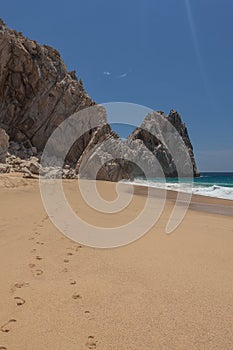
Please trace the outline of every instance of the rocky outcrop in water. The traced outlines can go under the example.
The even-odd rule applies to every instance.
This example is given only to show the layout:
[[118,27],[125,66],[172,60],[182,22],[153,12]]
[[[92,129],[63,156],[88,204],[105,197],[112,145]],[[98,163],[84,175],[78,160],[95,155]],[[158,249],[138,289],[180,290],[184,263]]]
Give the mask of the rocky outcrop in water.
[[[171,110],[168,116],[167,116],[161,111],[148,114],[144,120],[141,126],[135,129],[132,134],[128,137],[128,141],[141,140],[146,147],[151,153],[146,156],[148,162],[150,162],[152,154],[160,163],[166,177],[177,177],[177,165],[183,171],[182,176],[184,176],[189,172],[185,172],[184,165],[178,163],[184,161],[182,155],[184,152],[184,148],[186,147],[192,163],[193,172],[194,176],[198,176],[198,173],[192,146],[185,123],[183,123],[181,117],[177,111]],[[151,170],[148,172],[151,176],[156,173],[155,165],[151,165]],[[171,152],[176,150],[176,159],[172,156]],[[178,134],[176,135],[175,130],[165,121],[167,121],[177,130]],[[178,135],[179,135],[184,142],[184,146],[180,141]],[[138,176],[143,176],[142,172]]]
[[198,173],[192,147],[186,126],[182,121],[180,115],[172,109],[167,118],[163,112],[155,112],[147,115],[142,123],[140,127],[136,128],[130,136],[123,142],[118,135],[111,135],[109,132],[109,137],[104,139],[104,143],[90,142],[77,165],[77,170],[82,177],[104,180],[114,181],[118,181],[122,179],[132,179],[136,177],[177,177],[179,172],[179,177],[191,176],[193,171],[194,176],[198,176]]

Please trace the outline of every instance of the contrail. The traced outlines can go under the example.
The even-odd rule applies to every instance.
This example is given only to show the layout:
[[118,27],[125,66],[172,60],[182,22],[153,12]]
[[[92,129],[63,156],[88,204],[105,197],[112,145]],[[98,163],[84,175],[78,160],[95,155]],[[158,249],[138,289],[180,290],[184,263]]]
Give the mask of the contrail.
[[206,75],[204,66],[201,54],[195,25],[191,7],[190,0],[185,0],[185,2],[187,13],[189,23],[192,37],[193,41],[194,48],[198,63],[203,82],[206,93],[213,108],[215,108],[214,103],[214,101],[210,91],[209,83]]
[[203,76],[205,75],[204,72],[204,70],[202,58],[200,52],[200,50],[195,26],[191,8],[190,1],[191,0],[185,0],[186,7],[189,23],[193,41],[195,51],[198,61],[199,67]]

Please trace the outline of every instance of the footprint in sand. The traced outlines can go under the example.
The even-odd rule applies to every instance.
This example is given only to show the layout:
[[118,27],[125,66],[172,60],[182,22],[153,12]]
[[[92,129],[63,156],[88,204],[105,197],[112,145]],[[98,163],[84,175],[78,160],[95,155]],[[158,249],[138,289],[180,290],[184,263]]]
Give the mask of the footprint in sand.
[[35,272],[35,276],[41,276],[43,274],[43,270],[39,269],[38,268]]
[[37,261],[38,260],[42,260],[43,258],[40,256],[36,256]]
[[15,292],[16,289],[21,289],[21,288],[29,286],[29,283],[27,283],[23,281],[24,282],[16,282],[12,288],[11,287],[11,292]]
[[10,319],[9,321],[0,327],[1,332],[7,333],[10,332],[12,324],[18,321],[14,320],[16,319]]
[[75,245],[74,249],[77,253],[81,248],[84,248],[80,245],[76,246]]
[[29,286],[29,283],[23,282],[16,282],[14,286],[16,286],[14,287],[19,289],[25,286]]
[[71,280],[73,281],[70,281],[70,285],[76,285],[77,282],[75,280]]
[[36,244],[39,245],[44,245],[44,243],[42,242],[37,241]]
[[36,237],[32,237],[28,238],[28,240],[34,240],[35,238]]
[[91,321],[95,319],[93,318],[95,317],[91,316],[91,312],[89,310],[85,310],[87,311],[84,311],[84,313],[89,321]]
[[72,256],[74,254],[72,252],[68,252],[67,254],[68,256]]
[[72,296],[72,297],[74,300],[81,299],[82,298],[80,294],[76,293],[75,292]]
[[7,350],[7,348],[3,346],[0,346],[0,350]]
[[44,222],[49,219],[49,216],[48,215],[42,219],[42,222]]
[[26,301],[20,297],[14,297],[14,298],[16,301],[17,306],[21,306],[25,304]]
[[35,264],[31,263],[30,262],[29,266],[32,270],[32,272],[35,278],[36,277],[41,276],[43,274],[43,270],[39,269],[33,270],[36,266]]
[[94,336],[89,336],[86,345],[88,349],[96,349],[97,347],[97,341],[95,341]]
[[64,259],[64,263],[69,263],[69,260],[68,259]]
[[[79,249],[83,248],[81,247],[83,246],[80,245],[76,246],[68,247],[67,250],[71,250],[75,252],[79,251]],[[67,255],[73,255],[73,253],[72,252],[68,252]]]

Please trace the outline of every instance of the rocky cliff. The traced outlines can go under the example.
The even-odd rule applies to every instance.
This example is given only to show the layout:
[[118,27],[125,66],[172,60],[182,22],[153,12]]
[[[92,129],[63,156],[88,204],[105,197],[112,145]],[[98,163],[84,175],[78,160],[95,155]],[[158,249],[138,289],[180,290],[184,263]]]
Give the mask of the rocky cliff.
[[[40,162],[40,156],[49,137],[60,124],[75,112],[87,110],[86,107],[95,106],[95,102],[91,99],[85,90],[81,81],[76,77],[75,70],[69,73],[58,51],[46,45],[40,45],[35,41],[26,38],[20,33],[9,29],[1,19],[0,21],[0,127],[6,131],[10,138],[10,152],[8,165],[16,171],[22,171],[26,166],[28,170],[37,168],[34,173],[38,173],[39,165],[34,166],[36,157],[36,162]],[[92,122],[88,118],[84,118],[85,127],[88,131],[83,134],[73,145],[68,154],[66,160],[74,167],[77,174],[84,177],[115,181],[141,176],[146,172],[152,177],[160,173],[157,158],[166,176],[177,176],[176,165],[167,147],[163,143],[160,138],[155,136],[163,132],[157,122],[156,116],[160,115],[171,123],[176,129],[184,141],[191,158],[195,175],[197,175],[197,169],[191,144],[186,127],[178,113],[172,110],[167,118],[162,112],[156,112],[146,117],[141,126],[135,129],[124,143],[107,123],[106,113],[102,110],[102,121],[98,127],[91,128]],[[1,130],[0,139],[0,163],[5,161],[8,142],[7,136]],[[75,177],[75,172],[67,167],[66,172],[68,177]],[[137,164],[142,164],[142,169]]]
[[80,80],[78,80],[74,71],[68,72],[65,65],[60,56],[59,52],[51,47],[46,45],[40,45],[35,41],[25,38],[22,34],[8,28],[1,19],[0,27],[0,127],[4,128],[12,140],[18,142],[23,142],[28,141],[39,150],[42,150],[48,138],[56,127],[73,113],[94,104],[86,92]]
[[0,128],[0,163],[5,163],[6,161],[7,154],[9,146],[9,137],[6,133],[5,130]]

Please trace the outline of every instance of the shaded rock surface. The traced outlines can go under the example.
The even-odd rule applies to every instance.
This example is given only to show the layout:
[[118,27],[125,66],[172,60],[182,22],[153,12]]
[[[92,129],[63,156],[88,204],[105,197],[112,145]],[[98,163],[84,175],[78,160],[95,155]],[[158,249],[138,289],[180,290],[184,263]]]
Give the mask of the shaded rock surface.
[[5,163],[9,145],[9,137],[5,131],[5,130],[0,128],[0,163]]

